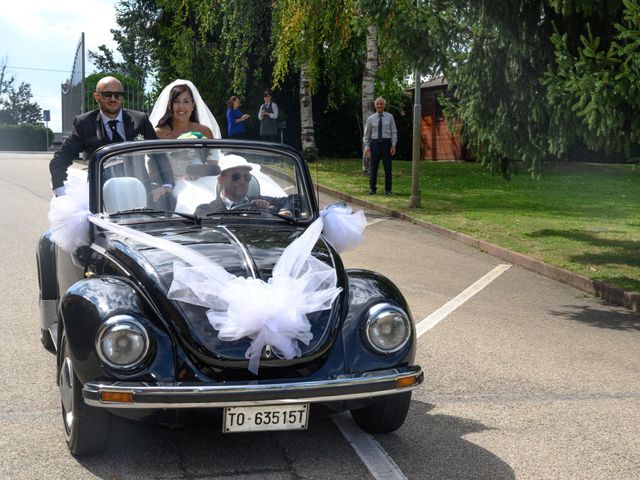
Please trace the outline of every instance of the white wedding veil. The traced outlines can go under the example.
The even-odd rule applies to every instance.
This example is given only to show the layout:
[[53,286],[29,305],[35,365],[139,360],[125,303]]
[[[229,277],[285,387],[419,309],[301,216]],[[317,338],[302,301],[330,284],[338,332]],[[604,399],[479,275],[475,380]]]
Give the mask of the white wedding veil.
[[202,99],[196,87],[192,82],[187,80],[178,79],[165,87],[159,96],[149,117],[151,123],[155,129],[160,120],[166,112],[167,105],[170,99],[170,93],[173,87],[180,85],[187,85],[192,93],[196,108],[198,117],[198,122],[210,128],[214,139],[218,139],[222,138],[219,126],[213,115]]

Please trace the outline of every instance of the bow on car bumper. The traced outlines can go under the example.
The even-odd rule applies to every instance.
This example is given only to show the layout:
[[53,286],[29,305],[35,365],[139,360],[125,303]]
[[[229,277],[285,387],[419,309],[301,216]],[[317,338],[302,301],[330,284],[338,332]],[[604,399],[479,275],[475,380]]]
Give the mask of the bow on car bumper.
[[351,400],[387,395],[409,391],[421,384],[423,380],[423,372],[418,365],[350,375],[342,375],[326,380],[310,381],[270,382],[207,384],[164,383],[160,384],[119,382],[107,383],[86,383],[83,388],[84,402],[95,407],[140,409],[221,407],[234,406],[271,405],[305,402],[312,403]]

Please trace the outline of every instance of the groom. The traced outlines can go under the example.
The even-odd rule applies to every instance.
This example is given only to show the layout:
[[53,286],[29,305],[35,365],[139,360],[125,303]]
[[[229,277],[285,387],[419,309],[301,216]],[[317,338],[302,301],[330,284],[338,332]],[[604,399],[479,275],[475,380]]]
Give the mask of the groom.
[[[98,81],[93,97],[98,104],[99,108],[76,117],[71,135],[65,139],[59,151],[55,153],[50,165],[53,192],[56,196],[64,195],[64,182],[67,177],[67,169],[82,151],[89,157],[97,148],[105,145],[132,139],[140,135],[146,139],[156,139],[157,137],[146,113],[122,108],[124,91],[122,83],[115,77],[107,76]],[[157,187],[151,192],[154,200],[170,192],[173,184],[173,176],[170,168],[158,168],[160,179],[157,179]]]

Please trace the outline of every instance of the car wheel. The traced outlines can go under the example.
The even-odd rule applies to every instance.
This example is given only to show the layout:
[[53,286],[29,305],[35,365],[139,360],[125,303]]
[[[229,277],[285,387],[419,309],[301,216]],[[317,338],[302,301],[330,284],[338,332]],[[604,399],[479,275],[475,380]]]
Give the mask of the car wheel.
[[42,329],[41,330],[41,342],[44,348],[51,353],[56,353],[55,345],[51,336],[48,330]]
[[411,398],[411,392],[407,392],[400,394],[386,397],[381,401],[363,408],[355,409],[350,411],[352,417],[356,424],[364,431],[371,434],[388,433],[396,430],[402,426],[407,415],[409,409]]
[[86,405],[82,397],[82,385],[74,371],[72,361],[69,354],[65,335],[63,334],[61,342],[61,359],[58,376],[59,388],[61,396],[61,403],[66,442],[71,453],[75,456],[89,455],[103,451],[106,447],[109,439],[110,421],[110,413],[104,410]]

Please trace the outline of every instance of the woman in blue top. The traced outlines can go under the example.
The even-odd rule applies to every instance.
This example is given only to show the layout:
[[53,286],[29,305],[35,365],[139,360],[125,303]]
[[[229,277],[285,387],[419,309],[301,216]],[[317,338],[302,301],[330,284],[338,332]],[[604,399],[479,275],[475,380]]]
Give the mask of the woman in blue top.
[[231,96],[227,103],[227,128],[229,138],[246,139],[247,135],[244,122],[249,119],[250,115],[244,114],[239,110],[240,100],[237,96]]

